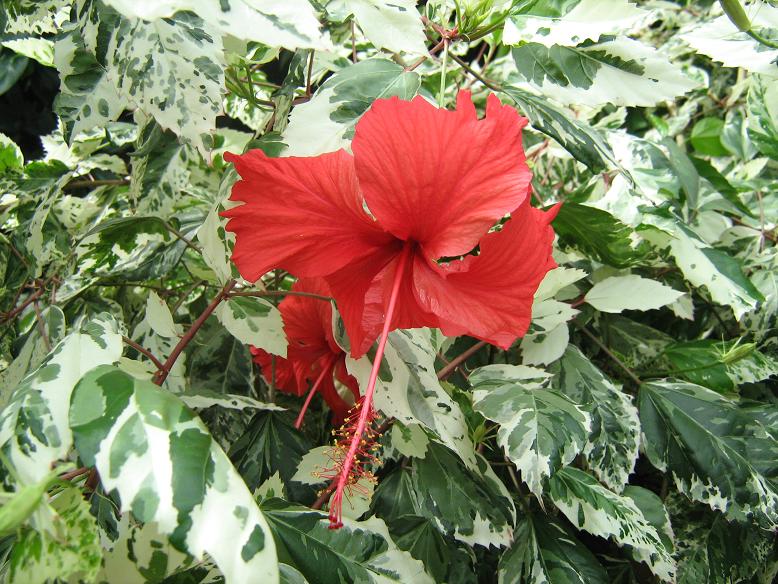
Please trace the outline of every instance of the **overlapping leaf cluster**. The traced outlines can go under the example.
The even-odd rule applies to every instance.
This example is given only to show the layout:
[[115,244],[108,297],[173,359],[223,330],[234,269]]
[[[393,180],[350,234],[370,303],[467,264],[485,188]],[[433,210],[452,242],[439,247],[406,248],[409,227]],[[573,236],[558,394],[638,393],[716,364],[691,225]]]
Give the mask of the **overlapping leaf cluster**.
[[[778,198],[778,7],[757,0],[744,6],[755,36],[737,29],[717,3],[572,1],[410,0],[228,0],[11,0],[0,6],[0,94],[23,87],[39,69],[57,71],[56,129],[40,138],[44,156],[30,160],[11,137],[0,134],[0,475],[0,572],[12,582],[398,582],[501,583],[770,582],[778,571],[775,531],[778,526],[778,257],[775,246]],[[311,156],[349,146],[357,121],[376,98],[423,96],[449,106],[460,88],[470,88],[479,107],[491,91],[531,120],[524,137],[537,207],[565,201],[555,223],[557,264],[536,293],[531,330],[507,352],[424,329],[391,333],[374,403],[382,415],[382,467],[344,504],[345,527],[332,532],[321,508],[330,431],[327,408],[315,400],[301,432],[292,425],[301,400],[280,393],[252,361],[249,344],[283,358],[287,349],[277,302],[290,291],[291,276],[274,271],[255,284],[241,281],[228,260],[233,243],[218,215],[237,176],[221,155],[259,147],[269,155]],[[369,355],[346,365],[364,387],[371,365]],[[336,317],[335,338],[348,342]]]

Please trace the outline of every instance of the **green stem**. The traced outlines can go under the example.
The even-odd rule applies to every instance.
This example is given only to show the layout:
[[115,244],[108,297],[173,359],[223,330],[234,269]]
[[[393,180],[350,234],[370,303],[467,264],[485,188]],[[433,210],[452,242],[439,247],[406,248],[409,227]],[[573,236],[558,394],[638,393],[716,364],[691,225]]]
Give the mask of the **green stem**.
[[778,43],[764,37],[759,34],[752,29],[745,32],[752,38],[761,44],[774,49],[778,49]]
[[438,99],[438,104],[439,108],[443,108],[444,104],[446,81],[446,73],[448,53],[448,42],[444,39],[442,62],[441,63],[441,76],[440,89]]
[[673,370],[662,371],[646,375],[641,373],[641,377],[645,379],[649,379],[667,377],[685,373],[699,371],[722,365],[724,364],[718,361],[707,364],[688,368]]

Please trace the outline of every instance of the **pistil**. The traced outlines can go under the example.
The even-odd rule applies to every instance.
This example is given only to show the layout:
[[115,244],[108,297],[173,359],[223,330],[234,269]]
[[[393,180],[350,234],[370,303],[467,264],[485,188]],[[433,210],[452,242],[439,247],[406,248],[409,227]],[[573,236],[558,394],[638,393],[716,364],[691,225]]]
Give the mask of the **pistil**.
[[406,242],[399,258],[394,276],[391,293],[385,317],[385,321],[371,371],[366,390],[360,402],[359,417],[350,444],[337,480],[337,484],[334,495],[331,500],[329,516],[331,529],[336,529],[342,527],[342,502],[344,491],[351,482],[352,469],[359,450],[363,443],[363,437],[369,418],[374,415],[372,405],[373,397],[378,376],[393,318],[401,283],[411,254],[412,242]]

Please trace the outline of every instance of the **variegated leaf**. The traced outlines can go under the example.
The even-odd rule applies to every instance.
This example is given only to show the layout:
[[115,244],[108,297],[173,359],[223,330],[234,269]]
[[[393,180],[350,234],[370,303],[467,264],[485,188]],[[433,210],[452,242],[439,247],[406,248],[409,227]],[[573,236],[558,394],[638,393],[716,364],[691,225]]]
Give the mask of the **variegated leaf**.
[[79,331],[72,333],[57,345],[38,369],[28,375],[14,391],[8,405],[0,413],[0,448],[23,484],[36,483],[48,475],[54,462],[65,457],[72,447],[73,439],[67,413],[73,388],[86,372],[98,365],[111,364],[119,360],[123,347],[118,325],[112,317],[104,313],[84,323]]
[[357,63],[339,71],[323,83],[310,101],[294,108],[283,138],[288,147],[284,154],[288,156],[310,156],[337,150],[348,146],[353,135],[354,125],[376,99],[397,96],[403,99],[411,99],[419,89],[420,79],[417,73],[405,71],[403,67],[387,59],[371,58]]
[[139,380],[114,367],[101,366],[83,377],[74,391],[70,411],[70,423],[79,455],[84,462],[97,468],[105,489],[117,493],[124,511],[131,511],[139,520],[155,523],[177,548],[187,550],[193,557],[202,558],[206,552],[215,561],[229,583],[278,582],[278,570],[274,542],[264,518],[242,479],[201,421],[173,395],[147,381]]
[[280,311],[264,298],[235,296],[220,304],[215,313],[218,319],[231,334],[243,343],[257,347],[275,355],[286,357],[287,347],[287,340],[283,330],[283,323]]
[[736,520],[755,520],[765,527],[774,528],[778,523],[778,485],[775,480],[775,462],[778,458],[778,442],[747,409],[713,391],[694,384],[667,381],[648,383],[640,387],[639,406],[645,452],[652,464],[670,475],[677,489],[692,499],[724,512],[728,518]]
[[[432,331],[428,329],[396,330],[390,334],[384,357],[386,365],[381,368],[376,386],[374,402],[376,408],[388,416],[395,417],[404,424],[419,423],[429,430],[444,444],[456,452],[469,468],[477,469],[474,445],[469,435],[465,417],[460,407],[442,387],[435,373],[434,365],[436,352],[432,342]],[[361,387],[366,387],[372,365],[369,358],[364,357],[357,361],[347,358],[347,366],[350,373],[355,376]]]
[[579,311],[572,308],[569,303],[562,302],[549,298],[540,299],[536,295],[532,310],[532,321],[530,331],[521,339],[522,363],[526,365],[548,365],[561,357],[569,342],[569,332],[567,322],[575,317]]
[[551,516],[527,515],[520,519],[515,532],[513,545],[500,557],[497,576],[499,584],[605,584],[609,582],[606,572],[589,549],[577,539],[570,529]]
[[413,53],[421,55],[426,54],[426,39],[420,15],[416,7],[416,0],[340,0],[330,3],[327,7],[328,11],[336,11],[341,14],[352,13],[367,38],[376,48],[383,48],[393,52],[402,52]]
[[515,516],[514,505],[510,494],[483,458],[478,457],[478,470],[468,469],[450,450],[436,442],[429,442],[424,459],[414,459],[412,468],[398,469],[381,482],[375,492],[373,508],[378,515],[390,522],[404,515],[414,515],[428,518],[444,536],[452,536],[457,540],[471,545],[494,546],[502,547],[510,544]]
[[[758,582],[762,584],[773,582],[778,570],[774,549],[774,535],[753,525],[729,521],[720,513],[702,515],[688,511],[688,503],[679,509],[686,512],[673,517],[678,526],[678,584],[725,584],[731,582]],[[679,507],[675,501],[668,501],[673,508]]]
[[89,504],[84,498],[80,489],[69,486],[53,498],[50,503],[54,513],[53,532],[28,530],[23,532],[14,545],[10,560],[9,581],[13,584],[43,584],[57,580],[93,582],[100,568],[103,555],[98,527],[94,518],[91,514]]
[[[742,68],[754,73],[760,73],[774,77],[778,76],[778,66],[775,61],[778,57],[778,49],[765,46],[738,29],[726,15],[721,15],[711,21],[700,24],[696,24],[679,36],[698,52],[704,54],[727,67],[735,67]],[[768,30],[778,28],[778,8],[765,2],[750,4],[747,13],[753,27],[759,29],[764,27]]]
[[500,424],[496,439],[522,474],[522,478],[537,497],[543,494],[543,479],[550,476],[573,460],[585,447],[591,424],[590,416],[561,392],[544,388],[549,375],[543,371],[524,366],[502,365],[490,365],[478,369],[470,375],[470,381],[473,386],[473,408],[489,419]]
[[279,499],[272,499],[262,503],[262,508],[275,536],[284,543],[285,552],[291,564],[312,584],[327,584],[331,582],[358,582],[382,584],[392,582],[432,584],[432,579],[427,575],[421,562],[412,558],[410,554],[399,549],[394,543],[383,521],[375,517],[359,522],[344,518],[344,526],[337,530],[329,529],[329,521],[326,514],[304,507],[289,504]]
[[598,130],[579,120],[571,112],[566,111],[535,92],[516,86],[506,86],[503,90],[517,105],[521,114],[527,117],[534,128],[554,139],[575,158],[596,172],[612,167],[620,167],[611,148]]
[[[192,144],[205,155],[207,148],[208,134],[214,130],[216,116],[221,110],[224,62],[221,36],[207,28],[203,20],[192,12],[179,12],[169,18],[150,21],[133,18],[125,18],[94,0],[80,0],[78,15],[81,20],[71,23],[70,29],[75,37],[65,37],[63,46],[54,50],[62,55],[56,59],[71,74],[73,90],[66,88],[66,97],[60,104],[68,130],[86,130],[116,118],[127,105],[132,105],[155,119],[162,128],[169,129]],[[66,136],[70,142],[75,135],[69,132]],[[90,72],[83,81],[82,71]]]
[[72,138],[95,127],[99,127],[117,119],[127,105],[126,99],[120,95],[114,81],[107,70],[101,66],[97,59],[84,45],[80,29],[75,28],[58,38],[54,45],[54,63],[59,73],[61,82],[60,91],[55,100],[55,107],[64,124],[64,132],[66,137]]
[[584,451],[591,469],[601,481],[618,493],[622,490],[634,468],[637,459],[640,440],[640,424],[637,410],[630,398],[617,387],[574,346],[569,346],[558,364],[558,372],[553,382],[553,386],[579,404],[592,416],[591,432]]
[[602,35],[619,34],[628,34],[637,27],[647,24],[652,15],[650,11],[645,10],[626,0],[581,0],[563,3],[565,13],[555,14],[553,9],[542,15],[528,14],[516,14],[506,20],[503,40],[504,44],[514,45],[524,42],[540,43],[548,47],[555,45],[576,46],[588,40],[597,42]]
[[513,49],[513,56],[521,76],[544,94],[566,104],[582,104],[592,106],[607,104],[635,106],[650,106],[683,94],[695,88],[697,84],[654,48],[625,37],[607,38],[599,42],[587,43],[574,47],[555,45],[548,47],[538,43],[528,43]]
[[188,145],[180,143],[173,132],[164,132],[153,119],[147,119],[140,129],[137,142],[137,153],[132,160],[132,169],[130,179],[130,194],[137,202],[137,213],[144,215],[148,215],[167,220],[172,213],[174,204],[185,188],[189,186],[191,179],[191,172],[188,166],[194,152]]
[[635,559],[646,563],[654,574],[664,582],[674,582],[676,564],[670,553],[665,547],[658,533],[631,499],[614,493],[601,485],[590,475],[578,469],[567,467],[550,478],[548,495],[560,511],[578,528],[593,534],[606,538],[611,538],[620,546],[626,546]]
[[234,0],[218,2],[201,2],[197,0],[106,0],[104,1],[126,16],[152,21],[173,16],[180,11],[189,11],[197,13],[203,20],[220,33],[230,35],[248,41],[254,41],[273,47],[331,49],[328,37],[322,32],[313,7],[308,0],[290,0],[283,2],[276,2],[272,0]]
[[676,290],[657,281],[635,275],[609,277],[596,283],[586,294],[585,301],[599,311],[613,313],[619,313],[625,310],[647,310],[656,309],[674,302],[680,298],[684,293]]
[[137,526],[131,522],[129,513],[125,513],[118,523],[118,537],[108,547],[104,554],[103,565],[96,579],[96,584],[110,584],[121,574],[122,584],[145,584],[149,582],[161,582],[167,577],[192,565],[195,560],[173,547],[165,535],[160,533],[157,525],[152,522]]
[[756,307],[757,303],[763,299],[761,293],[743,273],[738,261],[726,252],[710,246],[686,225],[676,221],[671,222],[661,221],[659,226],[663,232],[659,244],[665,246],[669,245],[670,251],[686,279],[695,286],[705,286],[716,303],[730,306],[736,318],[740,319],[743,315]]

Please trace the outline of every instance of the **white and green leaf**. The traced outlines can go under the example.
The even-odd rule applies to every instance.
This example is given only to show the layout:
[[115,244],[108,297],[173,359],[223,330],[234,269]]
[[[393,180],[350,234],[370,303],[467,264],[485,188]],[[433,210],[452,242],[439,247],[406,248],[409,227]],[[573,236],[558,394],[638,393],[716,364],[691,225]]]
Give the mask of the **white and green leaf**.
[[670,475],[677,489],[693,500],[709,505],[712,509],[722,511],[728,518],[741,521],[752,520],[772,529],[778,524],[778,487],[774,478],[774,464],[778,457],[778,442],[756,417],[733,401],[709,389],[689,383],[667,381],[644,384],[640,389],[639,406],[645,454],[654,466]]
[[196,558],[202,558],[206,552],[217,564],[228,582],[277,582],[279,578],[274,541],[265,520],[243,480],[198,417],[185,407],[178,398],[147,381],[136,379],[115,367],[101,366],[83,377],[74,391],[70,411],[70,423],[79,455],[84,462],[97,468],[105,489],[117,493],[123,511],[131,511],[141,521],[155,523],[177,548],[186,550]]
[[754,309],[759,301],[764,299],[760,292],[744,274],[740,265],[736,259],[722,250],[710,246],[693,231],[682,223],[674,221],[662,224],[661,246],[668,246],[678,266],[691,284],[698,287],[705,286],[714,302],[731,307],[735,316],[738,320],[746,313]]
[[543,388],[550,374],[525,366],[503,365],[489,365],[478,369],[471,374],[470,381],[473,386],[473,408],[489,419],[500,424],[497,436],[498,443],[522,474],[522,478],[537,497],[543,494],[543,479],[550,476],[573,460],[585,448],[590,430],[591,420],[589,414],[559,391]]
[[502,547],[510,544],[512,529],[515,519],[515,508],[510,494],[483,458],[478,458],[478,469],[470,470],[447,448],[437,442],[429,442],[424,459],[414,459],[413,469],[401,469],[388,476],[378,487],[375,494],[373,508],[378,515],[389,521],[405,515],[414,515],[428,518],[442,534],[471,545],[494,546]]
[[216,309],[215,314],[219,320],[232,335],[243,343],[257,347],[275,355],[286,357],[287,347],[287,340],[283,330],[283,323],[280,311],[268,301],[262,298],[246,296],[235,296],[220,304]]
[[22,484],[37,483],[49,474],[53,463],[66,457],[73,445],[73,436],[68,419],[68,412],[72,391],[83,375],[96,366],[115,363],[119,360],[123,347],[119,326],[110,315],[103,313],[84,323],[79,331],[73,332],[57,345],[42,364],[25,378],[14,390],[8,404],[0,413],[0,449],[14,469]]
[[[775,61],[778,57],[778,49],[767,47],[738,29],[726,15],[721,15],[711,21],[695,25],[680,34],[681,38],[695,50],[728,67],[742,68],[748,71],[778,77],[778,66]],[[747,13],[753,27],[758,30],[763,27],[774,30],[778,28],[778,8],[765,2],[749,5]]]
[[290,504],[277,498],[262,503],[262,509],[276,538],[283,544],[284,553],[289,563],[311,582],[362,582],[366,583],[411,582],[422,584],[431,584],[432,580],[425,572],[423,564],[395,545],[384,522],[375,517],[359,522],[344,518],[342,528],[335,530],[330,529],[327,515],[321,512]]
[[345,1],[341,0],[328,5],[327,10],[335,10],[341,13],[351,13],[367,38],[376,48],[382,48],[388,51],[398,53],[403,52],[422,55],[426,53],[426,38],[420,15],[417,9],[415,0],[353,0]]
[[555,474],[549,481],[549,496],[560,511],[578,528],[604,538],[611,538],[621,547],[627,546],[630,552],[636,560],[646,563],[654,575],[666,582],[673,582],[675,575],[675,562],[656,529],[646,518],[632,499],[626,496],[618,495],[603,486],[592,476],[576,468],[568,467]]
[[601,312],[619,313],[625,310],[649,310],[656,309],[674,302],[683,296],[684,292],[678,291],[657,281],[635,275],[609,277],[596,283],[587,293],[585,297],[586,302]]
[[650,11],[645,10],[626,0],[580,0],[572,3],[565,2],[564,6],[569,9],[563,14],[536,15],[532,14],[516,14],[507,19],[503,35],[503,42],[508,45],[516,45],[523,42],[540,43],[548,47],[555,45],[576,46],[588,40],[597,42],[602,35],[619,34],[628,34],[637,28],[647,24],[652,15]]
[[[374,406],[386,415],[394,417],[404,424],[421,424],[444,444],[456,452],[469,468],[477,469],[475,449],[469,434],[465,417],[460,407],[444,389],[437,378],[434,365],[436,357],[436,351],[432,343],[432,332],[428,329],[396,330],[390,334],[384,357],[385,365],[380,370],[374,398]],[[364,357],[357,361],[347,358],[347,366],[350,373],[355,376],[361,387],[366,387],[372,365],[369,358]]]
[[233,36],[246,41],[255,41],[271,47],[331,49],[331,45],[327,36],[321,29],[314,8],[308,0],[291,0],[279,3],[272,0],[231,0],[227,2],[200,2],[195,0],[106,0],[107,3],[126,16],[151,21],[172,17],[178,11],[189,11],[197,13],[206,23],[220,33]]
[[505,86],[503,90],[517,105],[521,114],[527,117],[534,128],[554,139],[574,157],[595,172],[614,167],[619,167],[611,147],[595,128],[576,118],[574,114],[552,103],[542,95],[517,86]]
[[610,581],[605,570],[594,555],[563,523],[549,515],[526,515],[520,519],[515,531],[513,545],[503,553],[500,559],[497,576],[499,584],[605,584]]
[[589,463],[589,467],[601,481],[617,493],[622,490],[634,468],[637,459],[640,440],[640,425],[637,409],[630,398],[599,370],[577,347],[569,346],[558,365],[558,373],[551,384],[582,407],[591,415],[591,431],[583,452]]
[[697,87],[697,83],[685,75],[679,67],[671,62],[654,48],[625,37],[571,47],[556,45],[550,47],[537,43],[528,43],[513,49],[513,56],[521,77],[545,95],[565,104],[581,104],[592,106],[607,104],[631,106],[650,106],[683,94]]
[[149,582],[161,582],[167,577],[194,564],[193,558],[175,548],[164,534],[160,533],[158,527],[153,521],[139,526],[130,522],[130,513],[124,513],[118,523],[118,536],[104,552],[102,568],[96,578],[97,584],[109,584],[121,575],[123,584],[145,584]]
[[100,568],[103,556],[98,527],[95,518],[91,515],[89,503],[84,499],[80,488],[68,487],[51,499],[50,505],[54,513],[53,526],[54,532],[29,530],[24,531],[15,543],[10,557],[9,580],[12,584],[42,584],[58,580],[91,582],[95,579]]
[[417,73],[407,71],[401,66],[389,60],[378,58],[371,58],[346,67],[325,81],[316,92],[311,100],[294,108],[283,138],[288,147],[284,153],[288,156],[311,156],[340,149],[348,146],[353,135],[353,129],[358,120],[368,109],[374,100],[396,96],[407,100],[416,95],[420,85],[420,78]]

